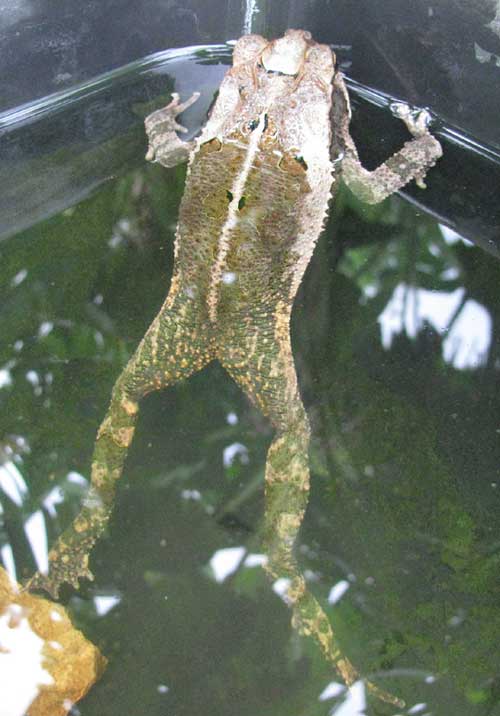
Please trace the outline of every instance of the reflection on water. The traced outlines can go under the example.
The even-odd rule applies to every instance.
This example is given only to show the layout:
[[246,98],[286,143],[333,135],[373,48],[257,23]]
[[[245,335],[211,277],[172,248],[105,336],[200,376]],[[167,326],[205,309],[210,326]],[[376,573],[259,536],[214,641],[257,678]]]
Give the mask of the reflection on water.
[[[460,284],[460,271],[453,265],[444,268],[439,278],[445,283],[446,290],[427,289],[414,284],[399,283],[394,290],[391,298],[378,318],[382,334],[382,345],[387,349],[391,347],[394,336],[405,332],[407,336],[414,339],[428,327],[443,337],[442,346],[442,354],[445,361],[457,369],[471,369],[479,367],[487,362],[492,336],[492,318],[487,308],[468,296],[466,288]],[[467,246],[473,245],[446,226],[439,226],[445,243],[451,245],[460,242]],[[430,243],[429,252],[438,259],[443,255],[438,243]],[[424,274],[432,276],[433,272],[429,264],[424,261],[416,266]],[[454,290],[450,290],[451,285],[459,284]]]
[[[68,489],[73,490],[77,486],[83,500],[89,485],[84,477],[73,471],[69,472],[61,483],[48,491],[41,500],[40,509],[31,510],[29,490],[22,473],[23,465],[23,455],[29,454],[30,450],[28,443],[24,438],[18,435],[13,435],[8,437],[0,447],[0,493],[4,495],[6,501],[11,503],[23,514],[22,529],[26,540],[28,544],[37,570],[48,571],[48,561],[47,519],[55,519],[57,515],[57,506],[64,503]],[[16,567],[11,545],[7,543],[1,546],[2,560],[5,568],[13,580],[17,578]],[[5,510],[0,502],[0,516]]]
[[[319,247],[295,313],[293,338],[301,388],[313,423],[312,498],[299,539],[298,560],[310,588],[334,626],[343,649],[374,681],[384,680],[409,703],[404,714],[498,716],[497,649],[500,636],[498,518],[498,263],[462,241],[448,242],[438,226],[396,200],[368,213],[346,194]],[[97,578],[75,597],[70,590],[63,595],[82,628],[112,661],[109,673],[78,706],[83,716],[124,713],[136,702],[149,714],[207,712],[217,714],[395,714],[371,702],[360,683],[347,695],[314,646],[291,630],[283,601],[289,584],[275,580],[270,588],[262,574],[261,530],[263,470],[271,430],[220,370],[212,367],[189,382],[146,400],[109,536],[98,547],[91,563]],[[113,383],[164,297],[176,203],[183,186],[183,173],[171,172],[166,206],[164,176],[145,169],[147,180],[125,179],[80,206],[2,244],[0,270],[2,274],[0,426],[3,447],[0,474],[1,563],[22,581],[45,562],[46,550],[78,510],[85,493],[94,435]],[[118,247],[108,245],[121,220],[129,221]],[[19,434],[30,452],[15,445]]]
[[404,332],[411,338],[416,338],[419,332],[428,324],[439,334],[445,336],[442,347],[444,360],[458,369],[467,369],[476,368],[486,363],[491,342],[492,320],[487,310],[474,300],[466,299],[465,289],[461,287],[450,293],[421,289],[403,284],[398,284],[390,300],[379,317],[382,335],[382,345],[387,349],[391,347],[393,337]]

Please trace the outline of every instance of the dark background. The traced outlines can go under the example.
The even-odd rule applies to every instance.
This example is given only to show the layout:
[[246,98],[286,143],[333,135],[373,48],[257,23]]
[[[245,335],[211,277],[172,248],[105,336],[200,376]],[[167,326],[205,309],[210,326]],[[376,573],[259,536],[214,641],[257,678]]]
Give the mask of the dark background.
[[[500,36],[500,18],[495,18],[495,0],[441,0],[437,2],[422,0],[360,0],[314,1],[282,0],[268,3],[253,18],[251,30],[269,35],[279,34],[289,27],[310,29],[317,40],[345,47],[350,64],[349,73],[354,79],[420,105],[428,105],[448,123],[456,125],[487,144],[500,148]],[[0,12],[0,109],[6,109],[68,87],[156,51],[191,45],[221,43],[238,37],[245,32],[245,4],[235,0],[140,0],[104,0],[85,2],[78,0],[18,0],[2,4]]]

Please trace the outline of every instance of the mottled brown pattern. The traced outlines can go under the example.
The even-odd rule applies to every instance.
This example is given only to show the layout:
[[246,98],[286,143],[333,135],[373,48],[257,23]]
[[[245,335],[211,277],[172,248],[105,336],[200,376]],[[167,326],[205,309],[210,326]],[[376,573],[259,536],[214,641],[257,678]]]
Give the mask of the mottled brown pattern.
[[[288,578],[287,599],[293,611],[293,627],[314,639],[348,686],[359,676],[337,643],[328,618],[308,587],[294,555],[293,547],[304,516],[309,494],[308,452],[310,427],[299,393],[290,341],[289,323],[294,298],[324,221],[337,169],[342,167],[346,183],[368,201],[379,201],[414,177],[421,183],[426,171],[441,154],[440,144],[428,133],[426,116],[400,105],[397,112],[415,138],[374,173],[361,168],[348,128],[350,113],[349,100],[341,74],[334,71],[334,57],[329,47],[315,43],[305,31],[288,31],[283,38],[270,42],[259,36],[244,36],[235,46],[232,68],[226,75],[206,126],[192,147],[178,140],[175,116],[194,100],[195,96],[180,106],[177,94],[170,105],[145,119],[150,142],[147,158],[171,166],[190,151],[188,175],[176,234],[174,275],[168,297],[113,389],[111,403],[96,440],[90,492],[80,516],[60,538],[51,552],[49,575],[35,575],[29,586],[57,593],[61,582],[76,584],[80,576],[89,577],[88,554],[105,529],[112,510],[116,480],[120,477],[138,414],[138,401],[147,393],[177,383],[216,358],[276,428],[266,461],[266,504],[264,520],[264,543],[268,558],[266,570],[272,579]],[[398,705],[402,702],[367,681],[368,688],[380,698]]]

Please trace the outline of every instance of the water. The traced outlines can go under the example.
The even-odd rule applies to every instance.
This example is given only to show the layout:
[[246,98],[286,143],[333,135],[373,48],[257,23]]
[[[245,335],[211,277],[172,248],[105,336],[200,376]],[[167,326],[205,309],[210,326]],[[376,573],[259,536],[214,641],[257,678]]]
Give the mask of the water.
[[[499,261],[395,197],[379,207],[363,207],[345,191],[339,198],[304,280],[293,317],[293,343],[302,394],[313,426],[311,499],[297,548],[302,570],[329,617],[344,651],[363,673],[406,700],[404,711],[370,700],[365,709],[361,684],[348,697],[314,645],[293,631],[285,604],[262,572],[261,532],[265,455],[272,436],[269,426],[216,364],[179,386],[145,399],[108,537],[97,546],[91,559],[96,580],[62,596],[76,623],[110,660],[104,676],[73,712],[88,716],[120,713],[181,716],[194,713],[288,716],[431,714],[435,716],[499,715],[498,648],[500,634],[499,445]],[[3,564],[24,580],[46,556],[44,534],[49,545],[76,513],[85,493],[96,429],[105,412],[113,383],[164,299],[172,266],[173,230],[185,172],[144,166],[137,152],[137,169],[105,185],[86,200],[0,243],[0,440],[1,553]]]

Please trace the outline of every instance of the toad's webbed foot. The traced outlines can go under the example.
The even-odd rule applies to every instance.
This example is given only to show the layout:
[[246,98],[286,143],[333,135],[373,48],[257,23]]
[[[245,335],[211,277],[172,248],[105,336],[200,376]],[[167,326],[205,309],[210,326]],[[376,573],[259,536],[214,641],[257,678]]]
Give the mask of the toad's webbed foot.
[[[329,619],[319,603],[309,590],[301,574],[293,580],[287,593],[287,598],[293,611],[292,625],[301,635],[313,638],[320,647],[326,659],[333,664],[346,686],[350,687],[361,678],[359,672],[343,653],[335,638]],[[366,689],[374,696],[383,702],[392,704],[400,708],[405,707],[405,702],[398,697],[380,687],[367,679],[363,679]],[[276,570],[277,565],[273,565]],[[299,571],[297,566],[297,575]]]
[[26,587],[30,590],[43,590],[49,593],[53,598],[57,599],[61,588],[65,583],[79,589],[79,579],[95,579],[88,565],[90,552],[105,531],[112,511],[112,503],[106,506],[96,491],[95,487],[92,486],[86,499],[86,503],[72,524],[61,535],[51,549],[48,556],[49,560],[48,573],[38,572],[27,582]]
[[64,584],[68,584],[78,589],[80,579],[94,580],[94,576],[88,567],[89,554],[86,548],[81,548],[77,546],[67,547],[61,537],[49,555],[49,570],[47,574],[36,572],[25,585],[30,591],[41,590],[50,594],[53,599],[58,599],[60,589]]

